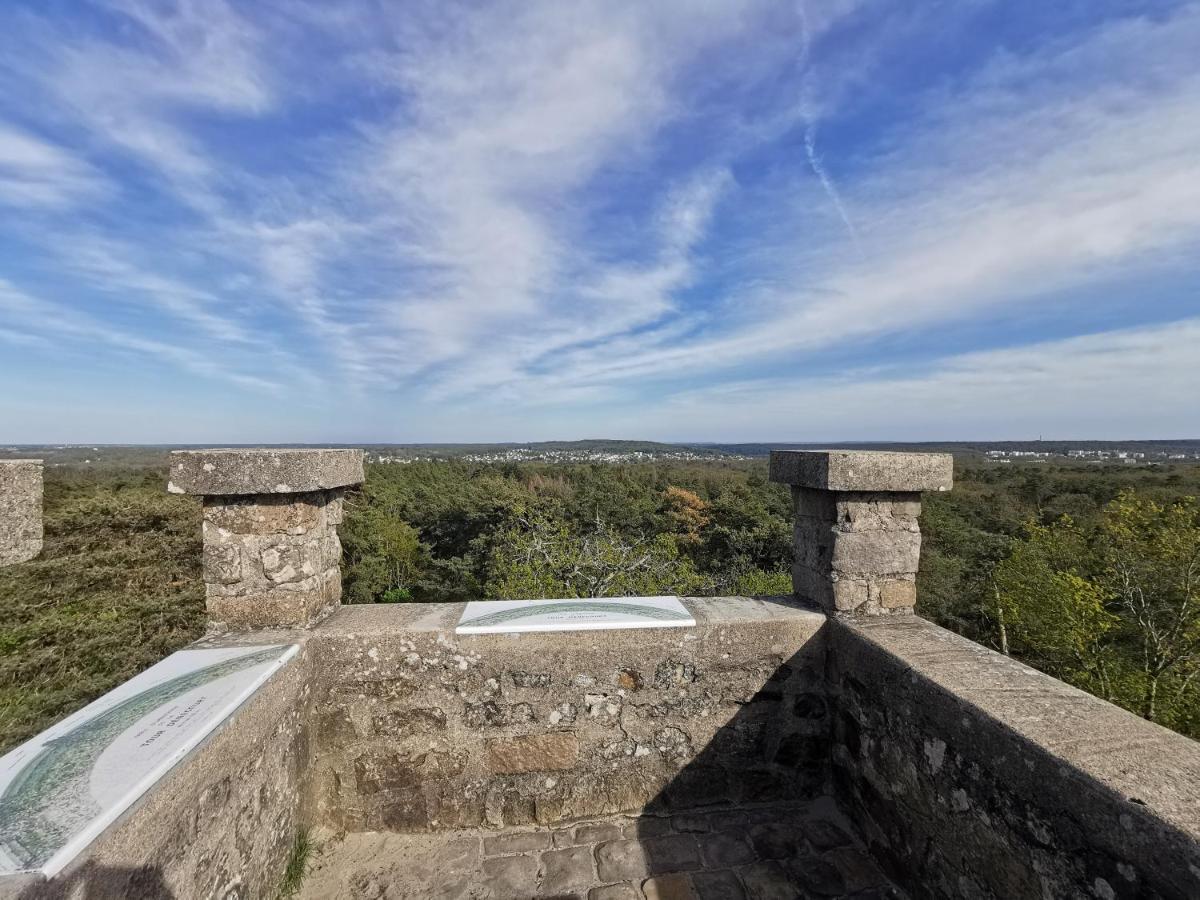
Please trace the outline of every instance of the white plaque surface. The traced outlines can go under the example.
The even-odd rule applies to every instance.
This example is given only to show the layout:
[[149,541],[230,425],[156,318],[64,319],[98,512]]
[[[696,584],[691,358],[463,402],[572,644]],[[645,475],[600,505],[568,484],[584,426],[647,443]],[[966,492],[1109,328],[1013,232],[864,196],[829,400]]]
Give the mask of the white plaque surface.
[[681,627],[695,626],[695,619],[676,596],[606,598],[475,601],[468,602],[455,629],[457,634],[475,634]]
[[48,877],[57,873],[124,811],[230,715],[298,651],[296,645],[259,645],[181,651],[173,654],[0,758],[0,875],[18,872],[40,872]]

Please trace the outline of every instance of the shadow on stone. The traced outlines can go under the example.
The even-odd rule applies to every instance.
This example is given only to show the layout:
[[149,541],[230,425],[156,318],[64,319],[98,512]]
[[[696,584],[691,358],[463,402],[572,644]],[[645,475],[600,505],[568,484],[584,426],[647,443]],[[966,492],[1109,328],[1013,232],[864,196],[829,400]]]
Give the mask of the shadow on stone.
[[[721,699],[736,707],[733,715],[648,804],[637,822],[635,838],[598,845],[596,854],[599,879],[611,882],[611,892],[594,891],[595,898],[634,896],[639,888],[647,898],[713,898],[902,897],[867,853],[833,800],[831,760],[834,714],[826,676],[826,627],[791,656],[781,659],[749,696]],[[693,671],[682,676],[720,682],[722,673]],[[790,607],[797,603],[790,598],[755,598]]]
[[176,895],[170,890],[160,869],[152,866],[132,867],[106,866],[88,862],[66,875],[61,875],[52,881],[33,884],[21,891],[17,900],[118,900],[176,900]]

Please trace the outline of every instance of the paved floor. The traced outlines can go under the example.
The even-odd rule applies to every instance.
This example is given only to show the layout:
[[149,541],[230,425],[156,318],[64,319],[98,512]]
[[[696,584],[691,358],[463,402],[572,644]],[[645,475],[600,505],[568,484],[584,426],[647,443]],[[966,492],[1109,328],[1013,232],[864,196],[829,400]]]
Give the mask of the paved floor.
[[554,828],[446,832],[433,835],[353,834],[329,841],[317,854],[300,896],[304,900],[516,900],[520,898],[555,898],[577,900],[711,900],[806,900],[810,898],[847,897],[875,900],[904,897],[886,879],[855,838],[851,827],[829,800],[810,804],[659,817],[621,817]]

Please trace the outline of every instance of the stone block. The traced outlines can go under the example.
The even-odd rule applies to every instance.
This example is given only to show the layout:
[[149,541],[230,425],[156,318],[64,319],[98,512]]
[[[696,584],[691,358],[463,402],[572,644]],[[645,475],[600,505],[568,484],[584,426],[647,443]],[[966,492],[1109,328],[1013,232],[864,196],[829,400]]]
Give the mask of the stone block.
[[694,890],[690,879],[687,875],[677,874],[658,876],[648,879],[642,884],[642,890],[647,900],[698,900],[699,894]]
[[541,893],[545,895],[562,895],[575,888],[593,883],[595,879],[595,869],[591,847],[573,847],[547,851],[541,855],[540,866],[542,872]]
[[508,738],[489,739],[485,743],[485,757],[487,770],[495,774],[516,774],[528,772],[565,770],[574,767],[579,755],[579,744],[575,734],[568,732],[555,732]]
[[810,451],[789,451],[773,450],[770,456],[769,474],[771,481],[802,487],[831,491],[897,491],[901,492],[946,491],[952,487],[953,460],[951,454],[844,450]]
[[789,866],[794,876],[795,881],[810,896],[837,898],[844,897],[849,893],[844,875],[837,866],[823,858],[805,856],[790,860]]
[[464,718],[467,725],[474,728],[493,727],[504,727],[532,723],[535,718],[532,706],[528,703],[502,704],[490,700],[480,703],[466,704]]
[[590,844],[619,839],[621,835],[621,827],[614,822],[602,822],[585,824],[577,826],[574,831],[574,841],[578,844]]
[[206,603],[209,620],[219,627],[234,630],[274,627],[308,627],[320,620],[340,601],[341,589],[340,572],[334,570],[296,582],[277,585],[270,589],[246,588],[243,581],[228,586],[208,582]]
[[43,545],[43,466],[41,460],[0,460],[0,566],[16,564],[33,558],[41,552]]
[[757,863],[739,870],[742,880],[754,900],[796,900],[796,898],[805,896],[797,887],[782,865],[777,862],[770,861]]
[[219,543],[205,542],[202,553],[202,569],[205,582],[223,585],[235,585],[244,580],[241,546],[233,543]]
[[534,856],[507,856],[483,860],[481,873],[496,897],[530,897],[530,886],[537,884],[538,862]]
[[293,494],[342,488],[358,484],[364,480],[363,451],[356,449],[256,449],[217,449],[172,452],[168,488],[168,492],[209,496]]
[[743,887],[735,872],[728,870],[694,872],[691,877],[692,881],[700,900],[745,900],[746,895]]
[[792,567],[792,576],[793,590],[796,596],[809,601],[824,609],[831,609],[834,605],[834,583],[828,571],[822,571],[797,561]]
[[643,900],[643,895],[635,883],[627,882],[593,888],[588,895],[588,900]]
[[689,871],[700,868],[702,864],[697,840],[691,834],[678,834],[646,839],[643,844],[651,873],[662,874]]
[[326,518],[323,511],[330,502],[329,493],[324,491],[293,495],[264,495],[253,497],[223,497],[206,499],[204,503],[204,520],[219,529],[236,534],[277,534],[300,535],[326,524]]
[[910,579],[898,579],[885,581],[880,586],[880,605],[887,609],[899,609],[915,607],[916,599],[916,585],[915,578]]
[[483,843],[483,853],[488,856],[493,856],[544,850],[551,846],[551,833],[547,831],[511,831],[491,836],[485,837]]
[[844,530],[916,530],[921,508],[920,493],[886,493],[873,492],[869,493],[835,493],[835,518]]
[[878,575],[900,573],[914,573],[918,570],[921,542],[919,532],[903,531],[853,531],[839,534],[834,542],[830,565],[834,572],[856,575]]
[[609,842],[598,845],[595,852],[599,878],[605,882],[623,881],[644,877],[649,874],[649,864],[646,852],[640,842],[635,840]]
[[710,868],[724,868],[745,865],[755,861],[757,857],[750,845],[739,836],[728,834],[715,834],[702,837],[699,842],[705,864]]

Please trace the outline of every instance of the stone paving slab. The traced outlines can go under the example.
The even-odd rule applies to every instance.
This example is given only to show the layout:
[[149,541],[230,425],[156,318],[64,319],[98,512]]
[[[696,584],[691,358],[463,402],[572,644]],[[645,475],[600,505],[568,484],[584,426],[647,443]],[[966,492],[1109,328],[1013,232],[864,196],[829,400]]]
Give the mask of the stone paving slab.
[[864,849],[847,820],[827,797],[808,804],[693,813],[673,816],[624,816],[547,828],[457,831],[428,834],[354,833],[329,839],[320,849],[304,882],[300,900],[578,900],[806,900],[841,897],[869,900],[905,897],[887,879]]

